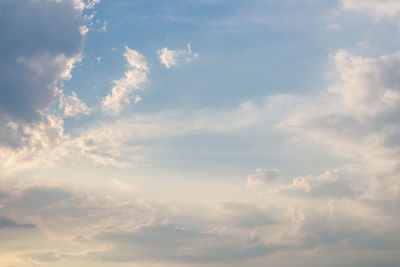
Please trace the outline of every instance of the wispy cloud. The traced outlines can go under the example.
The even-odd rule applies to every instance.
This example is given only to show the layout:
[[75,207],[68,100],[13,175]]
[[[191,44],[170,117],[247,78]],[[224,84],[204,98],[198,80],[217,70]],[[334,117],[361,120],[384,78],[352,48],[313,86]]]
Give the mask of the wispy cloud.
[[196,53],[192,52],[191,43],[187,44],[187,49],[183,50],[171,50],[166,47],[161,49],[157,51],[157,56],[158,54],[161,63],[167,68],[177,65],[183,61],[184,62],[188,63],[197,59],[200,56]]
[[130,47],[125,47],[125,51],[124,56],[128,64],[129,71],[125,72],[125,77],[121,79],[114,81],[115,86],[111,89],[111,93],[104,98],[102,102],[102,109],[107,112],[111,114],[116,114],[123,109],[123,108],[131,103],[131,98],[134,91],[141,89],[141,87],[147,80],[147,75],[149,71],[146,60],[143,55],[136,51],[129,48]]

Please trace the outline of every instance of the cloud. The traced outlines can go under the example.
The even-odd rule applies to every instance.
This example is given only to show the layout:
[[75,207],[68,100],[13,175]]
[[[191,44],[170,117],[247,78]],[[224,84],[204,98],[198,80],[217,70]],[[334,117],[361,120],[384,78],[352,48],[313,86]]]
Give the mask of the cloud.
[[342,28],[342,26],[338,24],[329,24],[331,25],[327,25],[326,28],[327,30],[336,31],[341,30]]
[[352,10],[366,13],[374,16],[379,18],[382,17],[388,17],[392,18],[399,14],[400,10],[400,2],[396,0],[383,0],[385,1],[379,0],[341,0],[341,3],[344,9]]
[[86,9],[90,9],[94,8],[97,4],[99,4],[101,0],[73,0],[76,9],[82,10]]
[[83,114],[87,115],[90,113],[90,109],[86,106],[86,104],[79,99],[75,91],[74,93],[74,90],[70,96],[62,95],[61,94],[60,101],[60,108],[64,108],[64,117],[75,117],[79,115],[79,114]]
[[23,1],[19,0],[13,1],[6,0],[0,3],[0,10],[7,10],[1,17],[0,30],[4,40],[0,48],[0,85],[2,89],[0,93],[0,108],[2,120],[8,119],[19,122],[32,122],[40,119],[40,112],[47,108],[55,98],[55,90],[58,82],[69,78],[71,70],[76,62],[80,60],[84,41],[80,28],[83,24],[81,12],[74,8],[74,1]]
[[34,225],[29,223],[27,224],[22,224],[18,223],[11,219],[3,216],[4,217],[0,217],[0,229],[3,228],[31,228],[35,227]]
[[258,244],[239,244],[227,237],[186,229],[170,222],[165,221],[158,224],[141,227],[135,231],[123,232],[111,232],[102,234],[96,237],[100,241],[108,241],[115,245],[115,247],[105,251],[88,253],[88,257],[97,260],[116,262],[137,262],[150,260],[160,262],[164,261],[173,262],[203,263],[210,262],[217,262],[241,260],[266,254],[274,249]]
[[81,262],[86,259],[85,258],[85,251],[81,252],[68,252],[60,253],[59,251],[55,250],[32,250],[34,251],[24,252],[19,254],[19,258],[26,261],[30,262],[34,261],[34,263],[38,265],[42,265],[44,263],[52,263],[56,261],[70,260],[74,262],[78,260]]
[[[56,261],[92,261],[87,255],[89,251],[98,251],[106,242],[99,244],[99,239],[93,238],[106,232],[124,232],[151,224],[156,224],[165,218],[166,214],[173,214],[172,209],[164,204],[154,201],[147,201],[139,198],[133,193],[121,195],[119,190],[114,190],[108,186],[99,191],[88,188],[76,187],[61,185],[29,184],[18,179],[18,181],[10,180],[3,188],[6,197],[0,200],[0,231],[2,238],[0,245],[3,255],[0,261],[2,265],[9,259],[19,259],[26,264],[33,259],[41,266],[43,262]],[[21,229],[33,229],[28,232]],[[19,223],[28,221],[33,223]],[[14,228],[19,231],[10,231]]]
[[98,30],[101,32],[107,32],[107,30],[108,22],[106,21],[105,20],[103,26]]
[[283,179],[278,179],[273,183],[268,179],[263,179],[263,173],[261,169],[248,177],[258,182],[259,186],[252,186],[270,203],[288,203],[276,208],[281,211],[280,227],[275,231],[285,234],[286,239],[269,237],[264,238],[290,244],[300,244],[304,247],[323,249],[329,251],[333,248],[343,251],[351,249],[361,250],[368,247],[383,251],[390,247],[398,247],[399,243],[390,237],[400,228],[397,221],[399,217],[399,167],[400,137],[399,119],[400,103],[399,94],[400,82],[398,68],[400,61],[399,52],[375,58],[367,58],[351,55],[341,49],[332,57],[335,64],[334,70],[328,75],[332,82],[328,89],[282,121],[278,126],[292,135],[292,142],[311,141],[319,145],[323,145],[347,160],[348,164],[318,175],[309,175],[297,177],[288,183]]
[[103,100],[102,105],[103,110],[111,114],[116,114],[120,111],[126,106],[130,104],[131,102],[132,95],[134,91],[140,89],[143,84],[147,81],[147,76],[149,69],[146,61],[143,55],[136,51],[126,47],[124,55],[127,61],[129,70],[125,73],[125,77],[119,80],[114,81],[115,86],[111,89],[111,93],[106,96]]
[[274,183],[280,176],[280,171],[276,169],[265,169],[257,168],[255,174],[250,174],[247,178],[247,185],[250,187],[256,187],[261,185],[266,184]]
[[[13,164],[17,161],[22,162],[28,159],[32,159],[36,157],[40,157],[40,154],[45,151],[48,151],[64,142],[69,137],[65,135],[63,126],[64,122],[62,118],[55,115],[43,114],[40,121],[35,123],[26,125],[24,124],[10,123],[8,127],[12,128],[14,134],[13,138],[18,139],[18,147],[4,147],[0,149],[0,157],[4,159],[3,163],[3,167],[10,167],[9,164]],[[10,170],[9,168],[4,168],[3,171]]]
[[[99,1],[66,0],[62,1],[25,1],[19,0],[13,1],[8,0],[0,2],[0,10],[8,10],[3,12],[0,21],[0,29],[3,41],[0,45],[0,96],[0,131],[1,137],[0,146],[6,149],[18,149],[24,146],[32,133],[31,129],[44,124],[49,117],[45,113],[58,97],[60,91],[59,87],[62,81],[71,78],[71,72],[76,64],[81,61],[85,37],[86,20],[83,11],[88,8],[93,8]],[[77,104],[76,100],[74,96],[67,99],[68,104]],[[73,115],[76,110],[67,108],[66,112],[67,116]],[[82,112],[83,105],[78,104]]]
[[101,0],[87,0],[86,3],[86,8],[89,9],[93,8],[98,4],[99,4]]
[[21,183],[14,183],[6,188],[7,196],[1,200],[0,212],[5,219],[0,220],[2,226],[17,226],[21,227],[25,224],[13,223],[8,218],[15,218],[19,221],[29,221],[33,222],[35,226],[46,230],[68,232],[68,235],[77,236],[81,235],[88,238],[93,234],[99,234],[105,231],[124,231],[127,229],[136,228],[151,222],[156,222],[163,218],[166,214],[172,214],[172,209],[164,204],[154,201],[148,201],[137,198],[135,193],[125,194],[121,195],[121,189],[107,186],[99,192],[90,188],[80,189],[65,185],[28,184],[23,182]]
[[[180,109],[141,114],[129,114],[124,117],[96,122],[87,128],[65,134],[63,115],[47,114],[45,109],[57,98],[56,83],[70,76],[73,65],[79,59],[81,48],[68,54],[50,46],[45,49],[56,49],[54,53],[18,57],[15,65],[23,64],[34,73],[31,78],[49,74],[49,100],[37,108],[30,108],[38,117],[20,117],[8,110],[1,119],[0,137],[9,147],[0,150],[3,170],[51,164],[79,164],[86,165],[87,161],[97,164],[125,167],[146,163],[142,156],[141,145],[146,146],[149,141],[198,134],[232,135],[254,133],[267,133],[275,123],[295,140],[311,140],[341,154],[353,163],[319,174],[303,174],[289,181],[276,169],[258,169],[247,177],[248,188],[258,192],[249,191],[245,197],[252,201],[227,200],[203,203],[201,212],[189,205],[188,212],[161,202],[147,201],[136,197],[138,188],[119,179],[107,180],[105,188],[101,189],[101,179],[97,179],[92,192],[80,184],[74,187],[51,183],[63,182],[56,178],[47,184],[27,184],[15,182],[11,188],[2,185],[0,192],[0,229],[4,242],[0,242],[2,254],[1,265],[6,257],[19,257],[25,264],[40,265],[44,262],[60,261],[59,265],[88,261],[93,265],[131,264],[141,265],[141,261],[150,261],[150,265],[214,264],[215,266],[256,265],[242,261],[271,254],[281,261],[290,258],[312,260],[319,257],[327,258],[348,253],[358,258],[365,254],[378,256],[390,250],[394,259],[400,246],[398,238],[400,197],[399,184],[399,118],[400,106],[399,53],[373,58],[362,58],[341,50],[333,56],[335,67],[331,74],[332,84],[323,94],[311,98],[286,95],[274,95],[260,103],[247,101],[232,109],[206,109],[196,110]],[[101,108],[115,115],[126,106],[141,99],[136,93],[146,81],[149,71],[146,60],[136,51],[126,47],[125,55],[129,68],[123,78],[116,81],[109,95],[104,98]],[[165,48],[159,51],[160,61],[168,68],[186,60],[192,60],[196,58],[189,45],[187,50],[169,50]],[[60,102],[65,117],[90,113],[89,109],[73,91],[70,96],[62,95]],[[57,5],[55,1],[36,1],[28,5]],[[98,0],[84,2],[83,6],[90,9]],[[242,197],[234,191],[231,199]],[[35,232],[36,236],[26,236],[25,232]],[[21,234],[9,233],[15,227]],[[15,247],[18,238],[24,242]],[[77,29],[82,39],[82,28]],[[46,73],[51,68],[56,74]],[[28,251],[30,247],[35,247],[35,251]],[[221,193],[217,198],[227,197]],[[213,209],[218,215],[212,217]]]
[[[329,251],[331,255],[336,254],[332,251],[361,251],[367,248],[373,248],[377,251],[384,251],[389,247],[399,247],[400,243],[391,237],[399,229],[398,218],[393,209],[383,212],[381,207],[377,207],[366,199],[372,198],[370,184],[371,173],[353,167],[348,169],[344,167],[337,170],[329,171],[317,176],[300,177],[293,179],[292,183],[287,184],[283,181],[273,185],[269,184],[262,188],[258,188],[263,201],[260,203],[267,203],[274,215],[278,220],[268,228],[260,227],[252,231],[253,235],[252,240],[262,242],[267,246],[281,244],[281,252],[292,248],[295,255],[297,251],[315,251],[317,256],[318,251]],[[374,194],[374,199],[391,199],[390,193],[386,191],[387,195]]]
[[56,187],[37,186],[33,185],[23,189],[17,197],[17,198],[9,202],[9,206],[10,205],[14,206],[19,209],[32,211],[35,210],[62,202],[71,202],[73,195],[73,193],[69,191],[62,188]]
[[230,201],[226,201],[221,203],[221,212],[228,225],[232,223],[234,227],[248,228],[251,229],[255,227],[272,225],[277,223],[276,219],[273,218],[270,211],[265,210],[261,208],[257,205],[253,203],[249,203]]
[[375,58],[360,57],[351,55],[341,49],[332,58],[335,64],[334,70],[328,75],[332,82],[326,91],[314,97],[311,101],[288,114],[286,119],[278,123],[278,127],[290,133],[292,142],[311,141],[318,145],[322,145],[346,159],[348,164],[318,175],[308,175],[297,177],[288,182],[282,177],[276,178],[278,171],[272,172],[272,177],[269,176],[270,170],[257,169],[256,173],[248,176],[249,189],[256,190],[266,203],[275,203],[274,208],[279,223],[273,232],[264,229],[254,231],[255,240],[263,240],[264,244],[278,243],[293,246],[299,245],[298,249],[311,249],[325,251],[337,250],[342,251],[371,249],[383,251],[400,245],[398,241],[392,238],[400,227],[398,222],[400,202],[399,185],[399,160],[400,145],[398,137],[400,132],[399,123],[400,102],[399,95],[400,82],[398,68],[400,60],[398,52]]
[[[251,189],[261,190],[269,194],[287,195],[291,197],[299,197],[313,198],[315,197],[328,198],[355,197],[355,190],[351,186],[348,175],[353,176],[352,179],[355,180],[355,172],[347,172],[346,168],[326,172],[318,176],[314,176],[310,175],[305,177],[297,177],[293,179],[291,184],[285,185],[283,181],[279,179],[280,177],[280,171],[276,169],[268,170],[269,169],[263,170],[259,168],[255,174],[249,174],[248,179],[247,186]],[[352,184],[357,184],[354,180]]]
[[352,56],[344,51],[340,51],[334,56],[335,68],[331,75],[333,82],[325,94],[315,99],[314,103],[297,114],[291,116],[278,126],[300,136],[309,136],[316,142],[327,145],[338,153],[350,157],[355,156],[362,157],[368,164],[370,171],[389,172],[395,170],[400,163],[398,159],[400,144],[397,139],[400,134],[398,115],[400,111],[400,76],[398,71],[400,64],[400,53],[395,53],[375,58],[365,58]]
[[[270,131],[273,124],[280,121],[278,127],[293,135],[295,139],[310,138],[319,144],[327,145],[330,149],[347,157],[362,157],[373,165],[387,166],[387,170],[395,168],[398,150],[398,120],[396,115],[399,111],[399,99],[397,66],[400,61],[399,53],[373,58],[364,58],[352,56],[344,51],[339,51],[333,58],[335,67],[330,76],[332,84],[325,93],[313,98],[283,95],[270,96],[261,105],[250,101],[242,103],[238,108],[227,110],[173,110],[144,114],[132,114],[112,122],[100,122],[91,129],[77,131],[73,137],[64,134],[61,121],[55,116],[47,116],[47,123],[42,123],[30,128],[22,128],[23,133],[36,137],[35,141],[25,138],[25,143],[33,148],[19,151],[16,155],[9,152],[3,154],[7,161],[22,166],[16,162],[20,159],[33,159],[38,162],[57,162],[67,159],[76,160],[87,159],[98,164],[130,167],[144,162],[136,146],[144,141],[183,135],[198,132],[230,133],[243,131],[249,127],[258,131]],[[264,173],[260,170],[258,175],[249,177],[249,184],[262,182]],[[38,132],[43,136],[44,145],[39,146]],[[40,151],[40,147],[51,147],[51,150]],[[22,127],[11,123],[8,127]],[[144,64],[140,69],[147,69]],[[109,99],[116,99],[110,94]],[[36,154],[28,154],[29,150]],[[54,144],[49,145],[52,139]]]
[[170,50],[166,47],[161,49],[157,51],[157,56],[158,54],[161,63],[167,68],[169,68],[178,64],[182,61],[186,62],[187,63],[197,59],[200,56],[196,53],[193,53],[191,48],[191,44],[189,43],[186,50]]
[[115,188],[116,188],[122,192],[132,192],[137,191],[137,190],[136,186],[131,184],[127,184],[123,182],[118,179],[111,179],[111,182]]
[[41,122],[29,127],[22,128],[26,137],[21,148],[17,149],[6,149],[0,150],[0,156],[4,159],[3,164],[8,170],[19,169],[33,166],[90,162],[102,165],[114,166],[123,168],[148,164],[147,160],[142,156],[141,150],[143,149],[142,142],[186,135],[194,133],[230,133],[245,131],[250,127],[255,127],[262,131],[268,132],[272,128],[269,126],[284,116],[287,107],[295,108],[304,102],[301,98],[279,95],[263,100],[260,104],[249,101],[242,103],[238,107],[228,110],[209,109],[193,110],[168,110],[160,112],[141,114],[133,113],[115,120],[102,121],[92,125],[89,129],[77,129],[73,135],[64,133],[62,117],[52,115],[46,115]]
[[280,193],[289,194],[294,196],[315,197],[354,197],[354,191],[348,181],[343,178],[341,173],[337,171],[328,171],[323,174],[316,177],[311,176],[303,177],[298,177],[293,180],[292,184],[285,186],[283,186],[278,189]]
[[189,245],[196,240],[199,240],[207,237],[207,234],[203,234],[182,228],[169,222],[163,222],[157,225],[144,226],[135,231],[127,232],[118,232],[101,234],[96,238],[106,240],[115,241],[132,245],[132,246],[136,245],[147,248],[148,252],[155,251],[168,255],[171,251],[183,246]]

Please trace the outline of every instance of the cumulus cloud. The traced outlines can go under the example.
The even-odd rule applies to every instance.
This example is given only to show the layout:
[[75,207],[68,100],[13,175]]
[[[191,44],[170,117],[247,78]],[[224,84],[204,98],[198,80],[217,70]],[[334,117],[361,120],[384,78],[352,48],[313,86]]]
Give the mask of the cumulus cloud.
[[247,180],[250,189],[256,190],[264,199],[265,203],[286,203],[276,205],[276,215],[279,215],[279,225],[274,230],[277,235],[272,235],[266,229],[255,231],[254,236],[268,244],[276,242],[289,245],[299,245],[298,249],[346,250],[372,248],[377,251],[383,251],[390,247],[399,247],[400,243],[391,238],[399,229],[398,219],[399,197],[399,160],[400,145],[398,138],[400,132],[399,123],[400,102],[398,97],[400,85],[398,67],[399,61],[399,52],[375,58],[353,56],[341,49],[332,58],[336,66],[329,76],[332,82],[327,91],[315,97],[305,105],[287,116],[278,126],[293,135],[293,142],[311,140],[319,145],[324,145],[352,163],[318,175],[308,175],[297,177],[288,182],[281,177],[276,178],[277,171],[272,172],[272,177],[269,176],[270,170],[257,169],[256,173],[249,175]]
[[86,104],[79,99],[76,93],[77,92],[72,92],[71,96],[63,95],[60,98],[60,108],[64,108],[64,116],[67,117],[75,117],[79,115],[79,114],[83,114],[87,115],[90,113],[90,109],[86,106]]
[[187,63],[197,59],[199,55],[196,53],[192,53],[191,43],[187,44],[187,49],[183,50],[170,50],[166,47],[161,49],[157,51],[160,61],[166,68],[170,68],[170,67],[178,64],[183,61]]
[[[287,242],[301,244],[305,247],[346,250],[350,248],[357,249],[372,247],[377,250],[384,250],[389,246],[398,247],[399,243],[390,238],[400,227],[398,223],[399,193],[399,160],[400,145],[398,138],[400,131],[398,118],[400,103],[398,96],[400,85],[398,69],[399,52],[375,58],[367,58],[351,55],[344,51],[338,51],[333,58],[336,68],[329,74],[332,82],[327,91],[316,97],[307,105],[299,109],[277,126],[293,135],[293,142],[310,139],[317,144],[326,146],[353,163],[318,175],[308,175],[295,178],[289,183],[280,178],[272,184],[270,179],[265,179],[262,169],[248,176],[248,181],[258,181],[259,186],[252,186],[268,201],[275,203],[289,203],[280,207],[282,223],[277,231],[285,232]],[[351,225],[361,225],[357,229]],[[272,241],[271,237],[264,237]]]
[[120,111],[126,106],[130,104],[131,102],[132,95],[134,91],[140,89],[143,84],[147,81],[147,75],[149,71],[146,60],[143,55],[136,51],[126,47],[124,55],[127,61],[129,70],[125,73],[125,77],[119,80],[114,80],[114,86],[111,90],[111,93],[106,96],[103,100],[102,105],[103,110],[111,114],[116,114]]
[[18,145],[15,147],[4,147],[0,149],[0,156],[3,160],[2,165],[4,171],[12,169],[11,165],[17,162],[21,163],[26,160],[30,160],[36,157],[40,158],[40,154],[53,148],[59,145],[69,137],[64,134],[64,122],[61,116],[47,114],[42,114],[41,120],[36,123],[26,125],[24,124],[10,123],[8,127],[12,128],[14,135],[11,137],[17,139]]
[[398,88],[400,81],[398,69],[400,62],[400,52],[389,55],[383,56],[379,58],[363,58],[349,55],[346,51],[341,50],[333,57],[336,65],[336,70],[331,75],[337,79],[334,85],[327,90],[334,95],[338,95],[348,109],[362,115],[372,115],[385,112],[395,112],[400,103],[400,94]]
[[[77,62],[81,61],[85,35],[84,30],[86,21],[83,11],[96,5],[99,0],[89,1],[72,0],[56,1],[11,1],[7,0],[0,3],[1,16],[0,21],[0,29],[3,41],[0,46],[0,96],[0,133],[2,137],[0,143],[4,150],[0,154],[8,153],[8,149],[22,149],[25,144],[31,142],[36,142],[40,137],[33,134],[35,127],[43,129],[43,125],[54,122],[54,115],[45,115],[49,107],[58,97],[60,92],[58,88],[62,81],[71,78],[71,72]],[[87,111],[83,103],[78,102],[75,95],[64,98],[65,116],[73,116],[77,113],[86,113]]]
[[[400,61],[398,52],[375,58],[365,58],[351,55],[344,51],[340,51],[333,57],[335,68],[330,77],[334,81],[325,94],[315,98],[314,103],[305,108],[302,112],[290,116],[278,126],[292,133],[299,140],[309,139],[318,144],[323,144],[348,160],[356,163],[355,167],[358,171],[353,170],[345,175],[335,172],[331,172],[318,176],[301,177],[294,179],[292,184],[281,187],[279,192],[285,192],[293,195],[315,197],[324,195],[331,198],[350,198],[361,211],[367,207],[379,213],[386,214],[390,225],[398,215],[396,211],[399,206],[399,162],[400,145],[398,138],[400,133],[399,122],[400,102],[398,97],[400,85],[398,66]],[[361,170],[365,172],[361,175],[357,174]],[[354,188],[354,181],[358,185]],[[348,214],[352,211],[343,211]]]
[[400,145],[397,141],[400,131],[398,124],[398,114],[400,110],[399,86],[400,82],[398,68],[400,61],[399,52],[377,58],[364,58],[350,55],[344,51],[340,51],[334,56],[335,70],[330,74],[334,82],[328,89],[327,93],[314,101],[313,107],[314,113],[306,110],[290,117],[278,126],[301,136],[307,135],[315,141],[328,145],[338,152],[348,156],[355,155],[362,157],[366,160],[371,168],[374,166],[374,171],[390,172],[398,167],[398,156]]
[[79,29],[83,24],[81,12],[75,8],[73,1],[1,1],[0,9],[3,10],[1,18],[0,29],[4,40],[0,48],[0,85],[2,89],[0,93],[0,110],[2,114],[2,119],[9,118],[16,121],[27,122],[40,120],[39,112],[45,109],[55,98],[55,90],[58,82],[63,79],[70,78],[70,72],[76,62],[80,60],[84,39]]
[[[258,189],[262,192],[263,203],[268,203],[273,209],[279,223],[269,225],[270,228],[260,227],[252,231],[253,235],[252,240],[257,240],[267,245],[280,244],[283,251],[289,248],[299,251],[309,250],[320,251],[337,251],[362,250],[368,247],[378,251],[385,251],[388,246],[398,248],[400,243],[389,237],[400,227],[397,221],[398,215],[395,215],[393,208],[384,213],[372,202],[366,200],[371,197],[369,183],[372,174],[364,171],[352,168],[348,169],[344,167],[333,171],[328,171],[318,176],[296,177],[290,184],[284,181]],[[375,200],[379,198],[388,200],[392,197],[374,194]]]

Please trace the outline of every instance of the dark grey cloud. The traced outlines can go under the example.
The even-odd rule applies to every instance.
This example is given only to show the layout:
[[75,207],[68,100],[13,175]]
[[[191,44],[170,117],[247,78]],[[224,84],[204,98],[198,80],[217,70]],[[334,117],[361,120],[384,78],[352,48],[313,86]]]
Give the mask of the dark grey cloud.
[[26,189],[15,199],[13,204],[19,207],[19,209],[23,209],[32,210],[47,206],[52,205],[59,202],[71,202],[73,197],[73,192],[67,190],[62,188],[56,187],[33,186]]
[[30,123],[40,120],[39,112],[47,108],[55,97],[55,88],[58,82],[64,78],[74,60],[80,56],[84,43],[84,37],[81,33],[80,28],[83,24],[82,11],[75,8],[72,0],[59,1],[3,0],[0,3],[0,32],[1,36],[0,47],[0,131],[2,145],[16,146],[20,137],[18,132],[7,124],[11,121],[21,123]]
[[79,205],[81,200],[79,198],[74,192],[67,188],[53,186],[35,185],[31,185],[20,188],[10,188],[4,192],[4,197],[1,201],[0,213],[4,216],[13,217],[33,219],[36,225],[40,224],[40,225],[59,220],[60,221],[64,217],[74,218],[83,214],[87,215],[87,211],[81,210]]
[[24,224],[18,223],[15,221],[9,218],[2,216],[4,217],[0,217],[0,229],[3,228],[31,228],[35,227],[34,225],[30,223]]

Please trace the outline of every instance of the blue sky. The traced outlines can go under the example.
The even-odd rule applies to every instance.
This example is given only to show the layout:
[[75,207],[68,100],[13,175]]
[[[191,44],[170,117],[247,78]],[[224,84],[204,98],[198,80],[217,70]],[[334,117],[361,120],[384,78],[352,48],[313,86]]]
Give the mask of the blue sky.
[[269,1],[183,0],[164,1],[118,0],[2,0],[0,4],[0,196],[0,266],[185,266],[399,266],[400,176],[399,170],[400,54],[399,50],[400,0],[273,0]]

